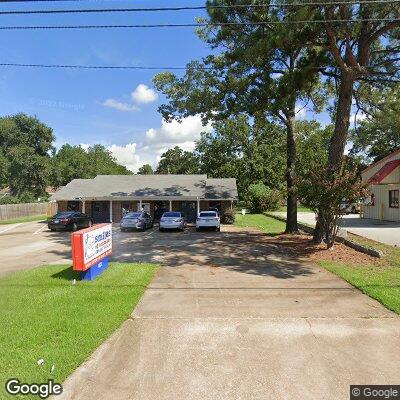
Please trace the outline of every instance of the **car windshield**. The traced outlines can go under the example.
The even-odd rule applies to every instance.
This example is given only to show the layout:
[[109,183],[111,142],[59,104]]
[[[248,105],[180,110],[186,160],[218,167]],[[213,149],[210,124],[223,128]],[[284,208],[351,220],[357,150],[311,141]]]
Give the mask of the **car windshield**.
[[136,219],[140,217],[141,217],[141,213],[139,212],[132,212],[134,213],[129,213],[124,216],[124,218],[129,219]]
[[163,217],[172,218],[170,217],[177,218],[181,217],[181,213],[179,212],[167,212],[163,214]]
[[200,215],[200,217],[216,217],[217,213],[216,215],[216,212],[201,212]]
[[76,212],[71,212],[71,211],[69,212],[60,212],[55,215],[55,218],[65,218],[73,216],[75,213]]

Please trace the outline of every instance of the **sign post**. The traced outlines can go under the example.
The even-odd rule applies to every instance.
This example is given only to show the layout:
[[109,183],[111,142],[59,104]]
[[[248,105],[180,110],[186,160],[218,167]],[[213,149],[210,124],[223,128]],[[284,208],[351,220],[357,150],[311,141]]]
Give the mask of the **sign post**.
[[99,224],[92,227],[76,232],[71,235],[72,245],[72,249],[73,269],[76,271],[82,271],[82,280],[93,280],[105,270],[108,268],[109,262],[108,256],[112,254],[112,224]]

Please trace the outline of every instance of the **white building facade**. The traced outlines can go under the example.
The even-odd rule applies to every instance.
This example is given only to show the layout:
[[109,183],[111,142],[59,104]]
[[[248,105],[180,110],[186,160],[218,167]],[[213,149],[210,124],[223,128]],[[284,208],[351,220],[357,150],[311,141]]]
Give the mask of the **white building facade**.
[[371,165],[362,172],[362,181],[369,184],[369,188],[372,196],[366,201],[363,207],[363,218],[367,218],[390,221],[400,221],[400,209],[399,205],[400,185],[400,149],[379,161]]

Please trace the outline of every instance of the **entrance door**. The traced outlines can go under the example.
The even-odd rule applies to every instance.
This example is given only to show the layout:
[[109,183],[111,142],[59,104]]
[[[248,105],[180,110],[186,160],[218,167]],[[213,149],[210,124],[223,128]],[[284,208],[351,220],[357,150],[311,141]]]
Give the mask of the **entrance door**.
[[188,222],[194,222],[196,221],[197,213],[197,202],[193,202],[187,201],[189,202],[182,201],[181,204],[181,212],[185,213],[187,221]]
[[100,223],[109,222],[109,202],[93,202],[92,205],[92,216],[94,223]]
[[157,221],[159,221],[164,213],[165,212],[169,211],[169,201],[156,201],[155,204],[154,219]]

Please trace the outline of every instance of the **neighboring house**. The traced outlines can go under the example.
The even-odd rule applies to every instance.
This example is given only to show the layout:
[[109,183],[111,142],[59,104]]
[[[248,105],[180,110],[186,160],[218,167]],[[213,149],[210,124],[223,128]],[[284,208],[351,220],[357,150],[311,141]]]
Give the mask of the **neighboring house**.
[[363,207],[363,217],[367,218],[391,221],[400,221],[399,195],[400,187],[400,149],[366,168],[362,173],[362,180],[370,185],[371,196]]
[[156,219],[160,218],[164,211],[181,211],[186,213],[189,221],[194,221],[198,212],[212,208],[217,208],[222,212],[233,207],[233,202],[237,200],[237,193],[236,180],[231,178],[223,179],[210,179],[205,175],[100,175],[93,179],[76,179],[60,189],[49,199],[58,202],[58,211],[75,210],[89,214],[95,222],[118,222],[126,212],[145,209]]

